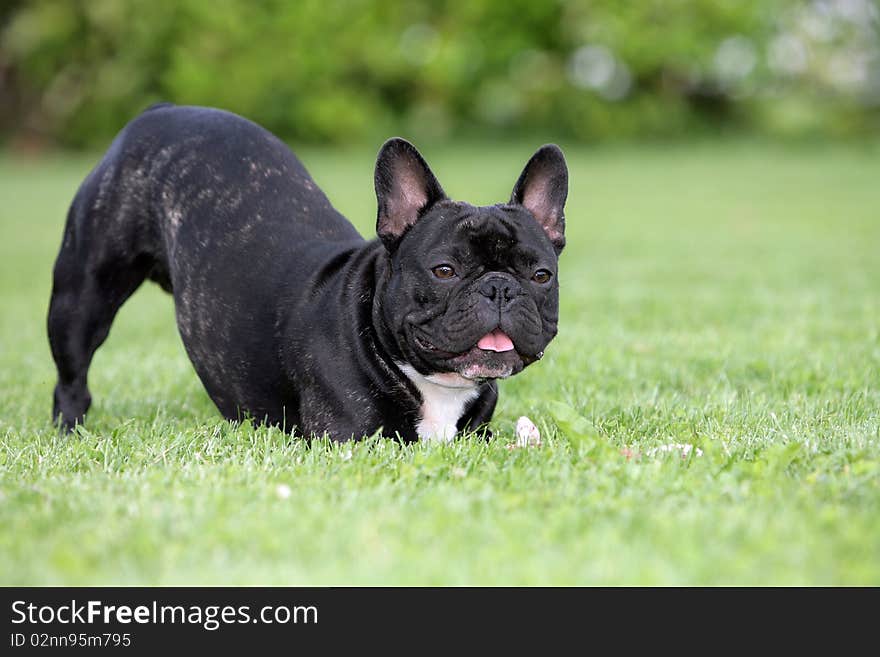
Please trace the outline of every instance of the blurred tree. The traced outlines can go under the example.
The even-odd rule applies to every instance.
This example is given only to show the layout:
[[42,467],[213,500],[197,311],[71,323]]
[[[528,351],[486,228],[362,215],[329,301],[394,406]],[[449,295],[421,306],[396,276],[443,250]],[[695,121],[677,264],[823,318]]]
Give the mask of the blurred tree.
[[246,1],[226,0],[7,0],[0,8],[0,135],[13,139],[42,140],[67,146],[102,145],[142,108],[158,100],[217,106],[241,113],[288,139],[345,142],[403,132],[419,140],[459,135],[507,136],[538,132],[546,138],[593,139],[624,136],[675,136],[703,130],[738,129],[787,134],[863,134],[878,129],[880,112],[880,13],[874,0],[648,0],[626,4],[611,0],[438,0],[428,3],[354,0]]

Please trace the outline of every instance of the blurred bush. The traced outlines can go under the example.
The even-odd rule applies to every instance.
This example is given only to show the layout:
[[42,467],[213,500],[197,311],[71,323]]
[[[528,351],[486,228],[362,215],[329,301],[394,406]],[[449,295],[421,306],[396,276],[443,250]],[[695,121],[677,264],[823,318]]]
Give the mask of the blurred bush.
[[665,137],[721,130],[740,130],[793,135],[863,135],[880,127],[880,13],[873,0],[643,0],[627,3],[611,0],[442,0],[426,2],[316,0],[251,2],[226,0],[6,0],[0,7],[0,133],[7,140],[80,147],[102,145],[139,111],[158,100],[223,107],[249,117],[289,140],[345,142],[400,133],[424,140],[454,135],[507,136],[537,132],[544,138]]

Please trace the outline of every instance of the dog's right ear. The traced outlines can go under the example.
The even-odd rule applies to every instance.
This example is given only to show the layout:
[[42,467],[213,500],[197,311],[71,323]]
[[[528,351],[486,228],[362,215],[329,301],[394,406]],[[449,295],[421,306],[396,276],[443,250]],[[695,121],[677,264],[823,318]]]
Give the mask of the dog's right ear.
[[385,142],[378,154],[375,171],[375,187],[378,203],[377,234],[387,248],[392,249],[407,230],[435,203],[446,198],[444,191],[417,149],[409,142],[400,138],[392,138]]

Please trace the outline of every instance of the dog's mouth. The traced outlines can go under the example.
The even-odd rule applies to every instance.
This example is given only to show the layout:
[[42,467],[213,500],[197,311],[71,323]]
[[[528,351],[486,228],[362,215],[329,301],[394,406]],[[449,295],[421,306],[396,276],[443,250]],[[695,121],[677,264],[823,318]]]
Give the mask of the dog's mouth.
[[432,360],[440,361],[445,367],[467,379],[476,380],[506,378],[520,372],[524,366],[541,357],[533,357],[523,356],[517,352],[513,340],[498,327],[483,336],[469,349],[463,352],[450,352],[439,348],[419,332],[414,332],[413,337],[416,346],[430,356]]
[[497,328],[484,336],[478,341],[476,346],[481,350],[502,353],[514,350],[514,344],[510,337],[499,328]]

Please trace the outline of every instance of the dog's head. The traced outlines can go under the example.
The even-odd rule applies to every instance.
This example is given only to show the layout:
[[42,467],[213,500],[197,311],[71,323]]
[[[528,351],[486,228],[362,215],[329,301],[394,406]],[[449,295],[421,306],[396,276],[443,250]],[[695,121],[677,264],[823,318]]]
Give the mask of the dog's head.
[[481,208],[449,199],[426,163],[413,145],[402,139],[390,139],[379,151],[374,179],[378,202],[377,234],[387,248],[390,266],[382,301],[382,321],[393,336],[404,359],[421,374],[460,377],[473,381],[509,377],[540,358],[558,329],[558,257],[564,245],[564,205],[567,197],[568,177],[564,155],[556,145],[544,145],[533,154],[516,182],[509,202]]

